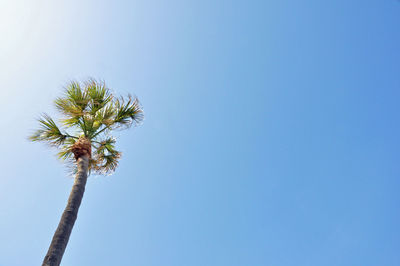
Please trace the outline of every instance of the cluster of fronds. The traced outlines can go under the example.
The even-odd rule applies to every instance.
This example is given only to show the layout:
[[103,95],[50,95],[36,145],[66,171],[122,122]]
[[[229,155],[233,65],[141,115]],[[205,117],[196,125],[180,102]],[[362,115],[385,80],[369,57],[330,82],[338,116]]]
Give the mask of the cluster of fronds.
[[121,153],[115,149],[115,139],[109,134],[112,130],[129,127],[140,123],[144,118],[142,108],[137,98],[129,95],[127,99],[114,97],[109,89],[104,83],[92,79],[82,84],[75,82],[71,82],[65,89],[64,95],[56,99],[54,103],[57,109],[62,115],[60,121],[63,127],[58,127],[52,118],[44,113],[38,120],[40,128],[30,136],[30,140],[35,141],[42,141],[59,148],[58,157],[63,160],[69,162],[73,162],[74,158],[71,148],[80,137],[84,137],[91,141],[92,147],[92,157],[90,160],[89,170],[99,174],[108,174],[113,172],[118,165]]

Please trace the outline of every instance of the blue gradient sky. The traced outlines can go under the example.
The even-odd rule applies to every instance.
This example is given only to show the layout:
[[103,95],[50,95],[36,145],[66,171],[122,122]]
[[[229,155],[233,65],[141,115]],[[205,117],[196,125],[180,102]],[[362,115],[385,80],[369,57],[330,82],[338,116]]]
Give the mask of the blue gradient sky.
[[136,266],[347,266],[400,266],[399,124],[400,74],[400,4],[397,0],[279,1],[52,1],[48,0],[30,1],[0,1],[0,73],[2,100],[0,107],[2,118],[0,197],[0,266],[40,265],[65,205],[73,180],[67,176],[65,167],[54,158],[55,151],[43,145],[29,143],[26,138],[36,126],[35,118],[43,111],[55,115],[52,100],[61,93],[61,87],[70,79],[103,78],[118,94],[137,94],[145,109],[146,119],[142,126],[119,133],[118,147],[124,152],[121,164],[114,176],[90,177],[84,199],[62,265],[85,266],[131,265]]

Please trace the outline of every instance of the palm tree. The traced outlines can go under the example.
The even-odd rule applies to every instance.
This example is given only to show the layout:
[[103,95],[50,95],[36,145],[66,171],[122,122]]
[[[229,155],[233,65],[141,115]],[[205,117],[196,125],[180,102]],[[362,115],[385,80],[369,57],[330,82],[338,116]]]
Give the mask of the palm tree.
[[91,79],[83,83],[71,82],[66,86],[64,96],[57,98],[54,102],[57,109],[63,116],[60,121],[65,129],[58,127],[52,118],[44,113],[38,120],[41,127],[28,138],[32,141],[42,141],[60,149],[57,156],[67,163],[73,170],[76,175],[68,201],[42,265],[51,266],[59,265],[68,242],[78,211],[83,196],[88,175],[92,172],[99,174],[110,174],[116,170],[121,153],[115,149],[115,139],[109,134],[116,129],[123,129],[137,124],[143,120],[143,110],[137,98],[129,96],[126,98],[113,96],[110,90],[104,83]]

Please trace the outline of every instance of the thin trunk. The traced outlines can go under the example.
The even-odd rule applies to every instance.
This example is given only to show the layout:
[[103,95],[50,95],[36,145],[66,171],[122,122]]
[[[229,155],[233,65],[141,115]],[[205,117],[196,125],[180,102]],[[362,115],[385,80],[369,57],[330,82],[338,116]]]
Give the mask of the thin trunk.
[[67,205],[62,215],[61,219],[57,228],[55,232],[51,243],[48,251],[44,259],[42,266],[56,266],[60,265],[62,257],[66,248],[72,229],[74,225],[85,189],[86,181],[87,181],[88,169],[89,155],[83,155],[77,159],[77,164],[78,170],[75,179],[68,201]]

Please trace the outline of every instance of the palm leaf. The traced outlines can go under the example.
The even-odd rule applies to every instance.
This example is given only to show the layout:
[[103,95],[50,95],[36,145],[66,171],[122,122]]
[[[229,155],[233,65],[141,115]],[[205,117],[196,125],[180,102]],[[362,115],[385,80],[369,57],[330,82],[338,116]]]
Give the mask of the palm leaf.
[[71,150],[71,147],[75,144],[76,140],[73,138],[67,138],[61,147],[59,152],[57,154],[59,159],[60,159],[64,161],[68,161],[73,158],[73,154]]
[[143,111],[138,99],[135,97],[130,96],[132,95],[128,95],[128,99],[127,103],[122,97],[120,99],[116,99],[114,105],[115,110],[116,114],[113,122],[119,126],[124,126],[128,127],[132,125],[132,124],[136,124],[140,123],[143,119],[144,118]]
[[68,98],[63,97],[65,98],[58,97],[54,102],[56,109],[68,117],[78,117],[83,115],[83,112],[80,106],[75,105],[74,101]]
[[98,111],[104,107],[112,100],[112,96],[109,89],[106,86],[104,82],[99,82],[93,79],[91,79],[87,82],[85,83],[86,87],[87,93],[90,99],[89,103],[90,113],[93,115],[95,115],[97,111]]
[[66,99],[72,104],[78,108],[82,113],[86,108],[90,100],[89,96],[88,98],[87,90],[81,88],[80,84],[78,82],[72,81],[67,87],[65,93],[65,99]]
[[114,122],[115,111],[113,105],[108,105],[96,114],[96,121],[98,121],[103,125],[107,126],[111,126]]
[[42,141],[46,142],[51,145],[56,146],[62,145],[66,139],[67,135],[62,133],[52,118],[46,114],[43,114],[38,120],[38,121],[40,125],[40,129],[37,130],[28,138],[32,141]]
[[97,148],[94,155],[94,162],[95,162],[93,167],[97,174],[109,174],[115,171],[115,170],[118,165],[121,154],[119,151],[115,150],[115,145],[114,147],[115,142],[116,142],[114,138],[109,137],[101,142],[99,142],[100,144]]

